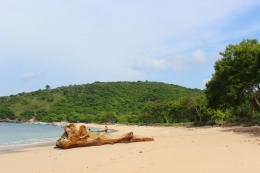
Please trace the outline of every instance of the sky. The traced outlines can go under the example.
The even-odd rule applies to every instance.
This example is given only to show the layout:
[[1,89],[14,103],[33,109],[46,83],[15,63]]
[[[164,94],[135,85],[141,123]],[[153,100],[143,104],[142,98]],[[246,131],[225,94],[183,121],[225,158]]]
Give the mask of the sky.
[[214,63],[221,58],[218,52],[223,52],[228,44],[237,44],[244,39],[260,39],[260,0],[254,0],[159,0],[73,0],[46,0],[42,1],[28,0],[0,0],[0,96],[7,96],[44,89],[47,84],[52,88],[64,86],[87,84],[97,81],[103,82],[126,81],[147,81],[162,82],[192,88],[205,89],[205,84],[211,77],[214,72]]

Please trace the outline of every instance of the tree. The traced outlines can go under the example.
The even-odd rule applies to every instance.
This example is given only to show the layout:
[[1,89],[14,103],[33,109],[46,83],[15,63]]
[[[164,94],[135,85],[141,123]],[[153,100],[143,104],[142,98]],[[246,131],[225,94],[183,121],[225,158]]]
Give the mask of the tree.
[[156,102],[148,101],[145,106],[141,109],[141,111],[139,115],[139,119],[143,122],[161,123],[169,123],[169,119],[170,103],[168,102]]
[[42,121],[43,118],[48,115],[48,111],[47,111],[43,109],[39,109],[41,110],[37,110],[36,113],[35,119],[39,121]]
[[24,119],[28,120],[34,117],[35,115],[34,116],[34,111],[30,110],[26,110],[27,111],[23,111],[21,114],[20,112],[20,117],[24,118]]
[[0,119],[4,119],[7,118],[11,119],[15,119],[15,115],[13,111],[9,108],[0,108]]
[[[190,100],[189,104],[185,106],[189,107],[187,108],[193,110],[192,112],[196,112],[196,114],[199,118],[199,121],[202,122],[202,120],[205,115],[203,112],[204,111],[205,111],[207,105],[207,101],[205,97],[205,94],[202,94],[198,95],[194,95],[186,96],[186,98]],[[196,120],[197,120],[196,116],[195,119]]]
[[191,112],[194,112],[194,114],[197,114],[193,111],[195,111],[195,109],[192,110],[191,104],[192,106],[192,99],[188,96],[184,96],[172,102],[170,110],[170,112],[169,112],[172,117],[173,122],[184,122],[191,121],[193,114]]
[[218,108],[225,109],[229,108],[233,109],[237,116],[246,116],[252,119],[253,113],[255,108],[260,106],[259,102],[260,98],[260,45],[257,39],[250,40],[244,40],[237,45],[233,45],[231,44],[227,46],[224,52],[220,52],[220,54],[223,57],[214,64],[215,72],[212,76],[211,80],[206,84],[206,91],[205,91],[209,106],[216,109]]
[[47,85],[45,86],[46,90],[47,90],[51,88],[50,85]]
[[104,112],[100,114],[98,114],[99,116],[99,121],[102,123],[106,123],[110,122],[111,123],[115,122],[116,118],[116,113],[114,112]]

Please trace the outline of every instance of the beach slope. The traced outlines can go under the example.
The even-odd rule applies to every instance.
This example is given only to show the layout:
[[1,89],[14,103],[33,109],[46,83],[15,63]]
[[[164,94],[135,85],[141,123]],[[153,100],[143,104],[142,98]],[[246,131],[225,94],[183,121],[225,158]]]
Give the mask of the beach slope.
[[[54,148],[55,144],[51,145],[27,148],[0,154],[0,172],[9,173],[19,172],[24,173],[49,173],[53,172],[60,173],[82,172],[105,173],[157,173],[161,172],[166,173],[178,172],[185,173],[217,173],[221,172],[236,173],[260,173],[259,163],[260,157],[260,136],[245,133],[223,132],[223,127],[206,128],[164,127],[109,125],[109,128],[118,131],[107,135],[121,135],[130,131],[137,135],[144,136],[150,136],[154,138],[154,142],[146,142],[108,145],[88,147],[83,147],[65,150]],[[101,125],[91,124],[86,124],[87,128],[90,127],[105,128]]]

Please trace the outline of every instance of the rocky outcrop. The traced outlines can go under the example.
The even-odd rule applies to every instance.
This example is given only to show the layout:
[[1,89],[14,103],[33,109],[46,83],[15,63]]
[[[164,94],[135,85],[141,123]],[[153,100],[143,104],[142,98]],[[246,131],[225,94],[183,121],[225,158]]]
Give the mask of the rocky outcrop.
[[92,133],[86,130],[86,128],[83,124],[79,127],[72,123],[64,127],[65,132],[63,134],[57,141],[56,143],[56,147],[66,149],[78,147],[97,146],[98,146],[106,144],[125,143],[136,142],[155,141],[152,137],[144,137],[134,136],[133,132],[130,132],[121,136],[115,137],[111,137],[108,135],[98,134]]

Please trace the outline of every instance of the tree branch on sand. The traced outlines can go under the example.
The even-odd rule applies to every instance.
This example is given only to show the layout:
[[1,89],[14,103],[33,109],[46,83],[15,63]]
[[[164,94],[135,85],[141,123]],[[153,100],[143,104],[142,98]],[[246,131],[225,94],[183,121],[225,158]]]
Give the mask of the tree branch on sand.
[[73,123],[70,124],[64,127],[64,131],[65,131],[61,137],[57,140],[56,145],[57,148],[61,148],[66,149],[79,147],[96,146],[107,144],[124,143],[137,142],[154,141],[154,138],[150,137],[146,137],[134,136],[133,132],[130,132],[118,137],[111,137],[108,135],[98,134],[92,133],[86,130],[86,126],[82,125],[78,127]]

